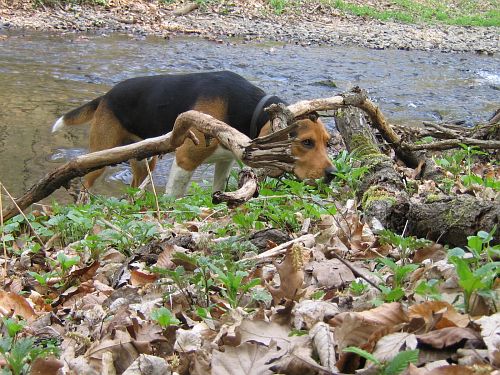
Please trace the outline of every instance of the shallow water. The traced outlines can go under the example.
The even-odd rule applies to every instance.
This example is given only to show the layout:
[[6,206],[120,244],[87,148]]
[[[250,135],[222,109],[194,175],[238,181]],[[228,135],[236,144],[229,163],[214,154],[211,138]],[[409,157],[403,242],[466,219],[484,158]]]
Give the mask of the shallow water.
[[[134,76],[216,70],[232,70],[244,76],[270,93],[277,94],[290,102],[310,98],[330,96],[347,90],[356,85],[368,90],[370,96],[380,107],[391,122],[415,124],[425,120],[466,120],[467,125],[485,119],[500,106],[500,57],[415,51],[376,50],[348,47],[308,47],[274,44],[218,44],[198,38],[178,38],[167,40],[155,37],[141,38],[115,34],[107,35],[55,34],[31,32],[22,33],[0,30],[0,180],[11,193],[18,196],[28,189],[46,173],[72,157],[85,152],[87,141],[87,128],[81,127],[54,134],[49,131],[55,120],[67,111],[105,92],[117,82]],[[96,187],[98,192],[118,193],[130,177],[128,166],[121,165],[111,169]],[[170,158],[166,157],[155,172],[155,184],[164,185]],[[335,89],[321,83],[329,80],[335,83]],[[54,197],[65,197],[65,192],[61,190]]]

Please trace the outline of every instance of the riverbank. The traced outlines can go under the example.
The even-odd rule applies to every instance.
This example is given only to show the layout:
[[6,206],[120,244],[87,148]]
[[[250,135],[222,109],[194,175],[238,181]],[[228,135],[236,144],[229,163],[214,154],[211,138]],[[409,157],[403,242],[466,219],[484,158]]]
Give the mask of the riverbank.
[[407,24],[388,22],[346,14],[320,2],[295,7],[293,10],[277,15],[266,1],[256,1],[249,5],[247,1],[239,0],[227,4],[219,2],[203,5],[186,14],[178,15],[183,6],[178,3],[168,4],[160,2],[137,1],[133,2],[117,0],[105,6],[97,5],[62,5],[33,7],[30,1],[10,1],[0,0],[0,29],[21,28],[49,31],[76,32],[119,32],[136,35],[159,35],[166,38],[180,34],[194,35],[213,40],[223,42],[236,38],[245,41],[257,40],[274,41],[304,45],[354,45],[376,49],[435,50],[446,52],[463,52],[493,55],[499,53],[499,27],[467,27],[443,25],[415,24]]

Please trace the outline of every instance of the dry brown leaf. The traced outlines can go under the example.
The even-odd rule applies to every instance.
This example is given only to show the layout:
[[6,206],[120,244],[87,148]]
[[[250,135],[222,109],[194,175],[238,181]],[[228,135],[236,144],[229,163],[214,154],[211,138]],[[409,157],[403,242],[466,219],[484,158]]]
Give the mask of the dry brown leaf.
[[441,260],[446,259],[446,252],[442,244],[432,243],[434,244],[417,249],[413,257],[413,263],[421,263],[425,260],[429,259],[435,262]]
[[335,337],[340,351],[349,346],[355,346],[362,347],[374,333],[387,328],[391,329],[409,320],[400,303],[394,302],[384,304],[374,309],[361,312],[348,312],[339,314],[328,322],[335,327]]
[[[127,369],[135,360],[140,354],[134,343],[134,341],[127,331],[119,330],[115,330],[114,335],[110,335],[102,340],[93,344],[87,351],[85,355],[93,366],[98,369],[102,364],[103,355],[107,352],[112,353],[113,361],[114,366],[119,373],[121,373]],[[150,354],[150,350],[144,353],[146,354]]]
[[155,274],[148,273],[144,271],[138,270],[132,270],[130,273],[130,284],[133,286],[143,286],[151,283],[157,280],[158,276]]
[[428,331],[435,328],[438,329],[449,327],[466,327],[470,322],[470,316],[458,313],[452,305],[446,302],[440,301],[429,301],[408,307],[408,316],[411,318],[424,318]]
[[330,326],[323,322],[319,322],[315,324],[309,332],[309,336],[317,353],[320,360],[320,364],[331,372],[337,372],[335,365],[336,360],[335,359],[335,341],[332,333],[330,330]]
[[351,270],[343,263],[337,259],[329,259],[321,262],[315,261],[308,264],[305,270],[312,273],[317,282],[317,287],[329,289],[338,289],[355,280],[355,277]]
[[172,261],[172,257],[173,253],[177,251],[175,245],[174,245],[169,244],[164,246],[164,249],[158,257],[156,264],[156,268],[157,267],[164,269],[168,269],[172,270],[176,268],[176,266]]
[[490,361],[494,366],[500,367],[500,313],[497,313],[491,316],[485,316],[475,321],[481,326],[481,335],[487,347],[489,355]]
[[30,371],[30,375],[58,375],[58,370],[64,366],[64,363],[56,358],[52,357],[44,358],[39,357],[34,360],[31,366]]
[[311,300],[303,300],[295,306],[293,310],[294,320],[294,327],[297,329],[310,329],[317,323],[333,317],[338,314],[340,310],[337,304],[325,301]]
[[478,340],[481,338],[479,334],[473,330],[468,328],[454,327],[449,327],[441,329],[432,331],[428,333],[417,336],[418,341],[426,344],[438,349],[440,349],[454,345],[464,340]]
[[37,316],[35,312],[27,300],[23,297],[19,295],[13,293],[0,290],[0,315],[8,315],[12,314],[21,316],[24,320],[31,321]]
[[417,368],[415,365],[411,364],[409,365],[408,372],[409,375],[478,375],[483,373],[481,372],[475,372],[474,369],[466,366],[454,365],[448,365],[435,368],[428,370],[424,368]]
[[271,341],[275,341],[280,348],[287,347],[290,340],[289,334],[290,330],[288,327],[280,325],[278,323],[244,319],[236,330],[236,332],[241,336],[241,343],[248,342],[248,341],[260,343],[269,346]]
[[302,259],[302,254],[303,248],[300,244],[295,244],[286,250],[285,259],[279,264],[275,264],[280,278],[280,287],[274,287],[266,283],[266,286],[273,297],[274,303],[279,303],[284,298],[294,300],[298,300],[304,293],[302,287],[304,280],[304,275]]
[[69,277],[71,279],[77,279],[81,282],[84,282],[92,279],[95,275],[100,265],[98,261],[94,261],[93,263],[87,266],[81,268],[75,269],[74,270],[70,272]]
[[115,249],[111,248],[105,252],[101,258],[102,263],[124,263],[127,259],[125,255],[119,251]]
[[165,359],[156,356],[141,354],[127,369],[122,375],[170,375],[171,371],[165,360]]
[[201,335],[201,331],[186,329],[179,328],[175,333],[176,340],[175,341],[174,348],[177,352],[182,353],[194,352],[201,348],[202,340]]
[[271,375],[274,373],[271,369],[275,361],[282,357],[286,353],[285,349],[278,351],[275,346],[268,347],[254,343],[245,342],[237,347],[226,347],[224,352],[214,350],[212,354],[212,375]]
[[385,336],[379,339],[372,354],[379,360],[382,362],[388,362],[392,360],[400,351],[409,350],[413,350],[417,348],[417,340],[415,335],[411,333],[401,332],[397,332]]

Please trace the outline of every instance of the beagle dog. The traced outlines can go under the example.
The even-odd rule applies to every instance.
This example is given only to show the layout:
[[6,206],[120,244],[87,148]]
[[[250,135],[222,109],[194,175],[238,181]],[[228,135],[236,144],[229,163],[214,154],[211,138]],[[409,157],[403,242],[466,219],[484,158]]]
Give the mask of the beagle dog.
[[[269,117],[263,109],[274,103],[285,103],[279,97],[269,95],[239,75],[228,71],[175,75],[161,75],[132,78],[119,83],[105,94],[67,113],[56,121],[52,129],[53,133],[66,126],[78,125],[90,122],[89,151],[94,152],[132,143],[148,138],[160,136],[171,131],[178,115],[189,110],[197,110],[226,123],[252,138],[269,134],[270,130]],[[176,149],[166,188],[166,193],[173,196],[182,196],[185,192],[194,170],[203,163],[215,163],[215,172],[213,184],[213,191],[223,190],[234,159],[233,153],[221,146],[214,138],[209,144],[202,142],[197,146],[189,139]],[[293,173],[300,179],[329,177],[334,173],[334,169],[327,153],[327,143],[330,137],[322,121],[315,116],[298,120],[299,125],[292,133],[292,153],[297,159]],[[156,156],[148,161],[130,160],[133,173],[132,187],[138,187],[147,175],[146,161],[152,171],[156,163]],[[89,173],[84,177],[84,187],[89,189],[104,171],[103,168]],[[196,136],[200,139],[201,134],[194,130]]]

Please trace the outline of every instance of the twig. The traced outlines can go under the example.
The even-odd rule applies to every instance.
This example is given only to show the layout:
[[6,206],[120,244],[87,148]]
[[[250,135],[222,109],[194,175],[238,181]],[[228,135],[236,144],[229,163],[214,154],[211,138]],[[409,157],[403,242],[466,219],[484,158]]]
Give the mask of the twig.
[[152,187],[154,196],[155,197],[156,211],[157,219],[160,220],[160,211],[158,198],[154,183],[152,174],[150,168],[148,160],[145,160],[147,170],[149,179],[151,182]]
[[482,140],[471,138],[466,137],[462,137],[457,139],[452,139],[422,144],[413,144],[403,143],[403,147],[413,151],[422,150],[444,150],[459,147],[460,144],[466,144],[470,146],[477,146],[483,149],[500,149],[500,141],[492,140]]
[[281,254],[286,252],[286,251],[289,246],[299,242],[304,242],[315,239],[320,233],[313,234],[307,234],[297,238],[284,243],[273,248],[258,255],[251,257],[242,259],[238,262],[253,260],[261,260],[265,258],[270,258]]
[[44,243],[35,230],[24,213],[21,209],[17,204],[15,200],[8,191],[3,184],[0,184],[2,188],[9,197],[14,205],[15,207],[23,217],[25,220],[27,224],[33,232],[36,237],[41,245],[42,245],[43,247]]
[[342,263],[351,270],[355,276],[359,277],[363,279],[369,283],[369,284],[375,288],[380,291],[382,291],[379,286],[374,283],[358,271],[348,262],[342,258],[333,251],[329,254],[331,254]]

